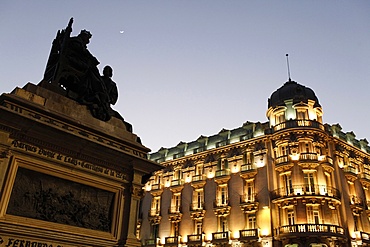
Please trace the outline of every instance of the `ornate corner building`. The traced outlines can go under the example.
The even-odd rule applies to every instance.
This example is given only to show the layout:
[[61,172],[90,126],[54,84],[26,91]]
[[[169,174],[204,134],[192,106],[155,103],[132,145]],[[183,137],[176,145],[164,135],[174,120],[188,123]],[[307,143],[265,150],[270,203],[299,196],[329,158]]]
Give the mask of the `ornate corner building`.
[[150,155],[150,159],[159,163],[166,168],[154,173],[146,184],[140,215],[140,239],[145,247],[200,246],[244,246],[309,247],[370,246],[370,149],[366,139],[356,140],[354,132],[342,133],[340,125],[329,125],[322,122],[323,110],[313,90],[290,80],[269,97],[267,114],[268,122],[262,123],[247,122],[240,127],[232,130],[222,130],[217,134],[209,137],[201,136],[195,141],[187,143],[182,142],[172,148],[163,148]]

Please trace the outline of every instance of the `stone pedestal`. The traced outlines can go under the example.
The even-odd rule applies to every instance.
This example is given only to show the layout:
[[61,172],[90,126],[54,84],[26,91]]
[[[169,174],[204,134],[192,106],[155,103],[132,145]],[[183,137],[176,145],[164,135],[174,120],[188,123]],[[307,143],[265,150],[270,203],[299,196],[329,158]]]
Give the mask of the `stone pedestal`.
[[128,125],[122,120],[114,117],[106,123],[93,117],[87,107],[67,98],[58,92],[29,83],[23,88],[16,88],[12,93],[0,95],[0,184],[1,188],[0,215],[0,246],[46,246],[50,247],[103,246],[141,246],[136,237],[136,228],[143,176],[161,168],[158,164],[152,162],[147,159],[147,154],[150,150],[142,145],[138,137],[126,129]]

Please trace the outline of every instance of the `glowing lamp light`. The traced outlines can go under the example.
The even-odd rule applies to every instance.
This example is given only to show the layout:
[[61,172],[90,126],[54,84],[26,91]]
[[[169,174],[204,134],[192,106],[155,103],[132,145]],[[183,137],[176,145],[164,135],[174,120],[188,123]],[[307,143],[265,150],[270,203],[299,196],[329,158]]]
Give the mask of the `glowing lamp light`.
[[259,169],[260,168],[265,166],[265,163],[263,157],[262,157],[257,161],[256,165]]
[[206,239],[207,241],[211,241],[212,239],[212,233],[210,233],[206,235]]
[[232,168],[232,171],[230,172],[235,173],[239,172],[239,167],[235,164]]
[[170,187],[171,183],[169,179],[167,179],[165,183],[165,187]]
[[298,161],[299,159],[299,154],[297,153],[295,154],[290,155],[291,159],[294,161]]
[[238,239],[240,236],[239,231],[234,231],[233,234],[232,234],[234,239]]
[[213,173],[213,169],[211,169],[213,168],[209,169],[209,171],[207,175],[207,178],[212,178],[216,175]]
[[264,237],[268,236],[269,234],[269,230],[267,229],[262,229],[261,232],[261,236]]
[[192,179],[192,177],[188,174],[186,178],[185,179],[185,183],[190,183]]
[[296,188],[295,190],[294,188],[295,195],[302,195],[303,193],[302,192],[302,188]]

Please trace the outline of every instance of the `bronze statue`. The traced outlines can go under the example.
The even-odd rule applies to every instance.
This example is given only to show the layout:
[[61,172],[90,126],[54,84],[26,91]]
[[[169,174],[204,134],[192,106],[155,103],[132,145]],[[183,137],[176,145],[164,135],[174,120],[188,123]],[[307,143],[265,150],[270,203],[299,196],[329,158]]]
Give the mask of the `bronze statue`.
[[[113,69],[109,66],[105,66],[102,77],[97,67],[100,62],[90,52],[87,47],[92,36],[90,32],[86,30],[81,30],[79,36],[71,37],[73,18],[71,18],[66,29],[58,32],[56,37],[53,42],[45,72],[43,82],[49,82],[53,85],[60,86],[65,90],[68,97],[80,103],[88,106],[93,116],[103,121],[107,121],[113,116],[117,116],[118,113],[113,110],[110,105],[116,103],[118,98],[118,92],[116,84],[112,81]],[[118,117],[123,120],[121,116]]]

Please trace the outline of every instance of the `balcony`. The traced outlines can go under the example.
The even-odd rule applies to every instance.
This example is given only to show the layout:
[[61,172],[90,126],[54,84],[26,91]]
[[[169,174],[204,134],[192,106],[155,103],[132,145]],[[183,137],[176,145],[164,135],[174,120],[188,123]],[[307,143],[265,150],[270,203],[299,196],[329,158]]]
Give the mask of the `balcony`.
[[205,212],[204,207],[204,203],[198,204],[200,203],[194,203],[190,205],[190,215],[193,220],[200,220],[204,218]]
[[257,167],[253,164],[243,164],[241,167],[241,177],[245,178],[246,179],[254,177],[257,173]]
[[354,181],[358,178],[357,177],[358,172],[356,168],[356,167],[351,166],[347,166],[343,168],[344,175],[345,175],[348,180],[353,182]]
[[159,216],[160,214],[160,209],[152,208],[151,208],[149,212],[149,216],[154,217],[155,216]]
[[322,155],[324,156],[320,156],[319,161],[321,164],[331,166],[329,167],[333,167],[333,159],[330,157],[326,155]]
[[287,164],[289,161],[289,156],[287,155],[282,155],[284,156],[276,157],[275,161],[275,165],[278,166]]
[[248,213],[257,211],[258,207],[258,202],[256,198],[256,194],[252,194],[248,195],[245,194],[240,197],[240,207],[245,213],[250,212]]
[[173,246],[178,246],[179,242],[180,242],[179,239],[181,237],[177,236],[172,236],[174,237],[167,237],[165,238],[165,242],[164,246],[166,247]]
[[217,233],[212,233],[212,243],[215,244],[225,244],[229,242],[229,232],[215,232]]
[[195,175],[192,177],[192,181],[191,183],[192,187],[196,188],[200,188],[204,186],[206,182],[206,176],[203,174],[197,174],[199,175]]
[[359,213],[365,209],[365,205],[362,199],[356,196],[352,196],[350,197],[350,201],[351,205],[350,206],[352,210],[353,211],[357,213]]
[[185,183],[184,182],[182,179],[176,179],[171,181],[171,186],[179,186]]
[[203,234],[193,234],[195,235],[190,235],[186,236],[188,237],[187,245],[190,246],[202,246],[203,240]]
[[162,184],[152,184],[151,186],[151,190],[158,190],[162,189]]
[[258,236],[258,229],[248,229],[246,230],[240,230],[239,233],[240,236],[239,239],[242,243],[243,242],[258,241],[259,237]]
[[158,242],[158,239],[145,239],[144,244],[145,247],[156,247]]
[[226,216],[230,214],[230,210],[231,208],[229,200],[223,199],[216,199],[214,202],[214,211],[216,215],[216,216],[220,217],[221,216]]
[[300,153],[299,156],[298,161],[298,165],[299,165],[303,168],[309,169],[313,169],[319,166],[318,158],[318,154],[316,153],[311,153],[308,152],[304,153]]
[[289,120],[285,122],[281,123],[278,124],[272,127],[272,132],[274,133],[281,130],[292,128],[313,128],[317,129],[324,130],[324,126],[320,123],[315,120],[306,120],[302,119],[300,120]]
[[370,235],[369,233],[361,232],[360,231],[360,236],[363,244],[364,243],[369,245],[370,243]]
[[182,212],[181,214],[182,208],[179,206],[171,206],[168,210],[168,214],[170,222],[180,222],[182,218]]
[[288,225],[279,227],[276,229],[277,231],[278,238],[286,237],[290,238],[301,237],[303,237],[312,235],[319,236],[345,238],[345,233],[343,228],[339,226],[334,225],[320,224],[296,224],[294,225]]
[[223,169],[221,170],[217,170],[215,173],[215,181],[218,183],[226,183],[230,178],[230,170],[228,169]]
[[332,187],[324,185],[310,185],[304,184],[302,185],[295,185],[288,188],[283,187],[276,190],[272,191],[272,199],[276,202],[282,199],[283,199],[291,197],[305,197],[309,196],[318,197],[327,197],[340,201],[341,197],[340,191]]
[[360,176],[360,180],[362,184],[366,186],[370,186],[370,174],[366,173],[361,173]]

